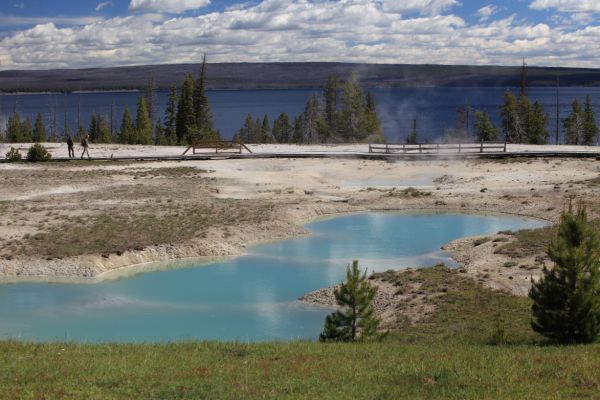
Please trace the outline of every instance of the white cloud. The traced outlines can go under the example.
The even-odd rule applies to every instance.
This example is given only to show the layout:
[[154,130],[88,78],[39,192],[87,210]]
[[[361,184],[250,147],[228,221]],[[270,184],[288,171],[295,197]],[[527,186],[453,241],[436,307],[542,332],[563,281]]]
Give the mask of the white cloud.
[[101,18],[95,17],[70,17],[66,16],[46,17],[27,17],[8,15],[0,14],[0,25],[5,26],[20,26],[44,24],[51,22],[55,24],[64,25],[86,25],[101,21]]
[[569,29],[543,24],[531,24],[513,16],[493,21],[469,23],[451,12],[433,12],[433,8],[425,14],[405,16],[406,10],[391,9],[381,0],[264,0],[258,4],[195,16],[165,17],[161,14],[135,14],[125,17],[97,20],[78,27],[59,28],[56,22],[43,24],[0,38],[1,69],[28,69],[198,62],[206,51],[211,62],[261,61],[265,62],[318,61],[401,63],[485,64],[519,65],[523,56],[532,65],[580,66],[597,67],[600,50],[600,25]]
[[499,7],[495,6],[496,5],[489,4],[479,9],[475,15],[479,17],[479,21],[482,22],[486,21],[493,15],[499,11]]
[[105,1],[101,2],[96,6],[95,11],[100,11],[105,8],[109,6],[113,6],[114,4],[110,1]]
[[134,11],[150,11],[170,13],[178,14],[188,10],[192,10],[204,7],[210,4],[210,0],[131,0],[129,6],[129,10]]
[[25,7],[25,6],[24,2],[18,2],[20,3],[15,3],[14,6],[15,8],[24,9]]
[[382,0],[383,8],[386,12],[405,13],[418,12],[422,15],[436,15],[461,4],[456,0],[406,0],[402,1],[396,0]]
[[600,1],[596,0],[535,0],[530,4],[530,8],[536,10],[540,10],[555,9],[560,12],[577,13],[600,12]]

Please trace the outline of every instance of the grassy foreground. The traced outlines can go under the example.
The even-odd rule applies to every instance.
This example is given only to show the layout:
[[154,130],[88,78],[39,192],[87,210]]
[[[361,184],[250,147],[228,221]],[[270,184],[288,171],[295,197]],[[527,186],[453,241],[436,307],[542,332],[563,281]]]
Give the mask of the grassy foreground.
[[436,310],[430,318],[391,334],[382,343],[328,344],[301,342],[253,344],[206,342],[153,345],[113,344],[91,345],[65,344],[36,344],[10,341],[0,342],[0,399],[200,399],[332,399],[336,398],[357,399],[494,399],[498,398],[537,399],[598,398],[600,391],[600,345],[557,347],[546,345],[529,327],[529,300],[484,288],[458,271],[438,266],[403,274],[388,272],[380,275],[401,289],[411,282],[422,281],[421,289],[436,294],[426,300],[435,303]]
[[469,344],[450,341],[424,344],[406,344],[390,342],[365,344],[274,343],[262,344],[200,343],[161,345],[72,345],[50,344],[39,345],[8,342],[0,344],[1,398],[10,399],[28,398],[35,399],[73,398],[102,399],[138,398],[183,399],[211,398],[220,399],[259,398],[327,399],[332,398],[365,399],[432,398],[521,398],[534,399],[597,398],[600,388],[600,345],[563,348],[523,346],[499,347]]

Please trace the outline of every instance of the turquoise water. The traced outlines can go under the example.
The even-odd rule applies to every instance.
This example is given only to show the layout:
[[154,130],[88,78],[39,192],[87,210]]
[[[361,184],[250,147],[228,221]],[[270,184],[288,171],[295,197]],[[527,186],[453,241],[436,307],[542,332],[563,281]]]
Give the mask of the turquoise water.
[[319,221],[306,225],[313,235],[251,247],[247,255],[226,261],[198,267],[155,272],[94,284],[67,284],[25,283],[0,285],[0,337],[47,341],[63,340],[147,342],[188,339],[207,339],[253,341],[271,340],[316,339],[328,310],[298,303],[296,299],[307,292],[336,283],[343,279],[346,265],[354,259],[359,259],[362,267],[377,271],[413,266],[428,266],[440,262],[452,263],[447,254],[439,250],[443,244],[460,237],[545,226],[543,222],[512,217],[481,216],[450,214],[413,215],[384,213],[364,213]]

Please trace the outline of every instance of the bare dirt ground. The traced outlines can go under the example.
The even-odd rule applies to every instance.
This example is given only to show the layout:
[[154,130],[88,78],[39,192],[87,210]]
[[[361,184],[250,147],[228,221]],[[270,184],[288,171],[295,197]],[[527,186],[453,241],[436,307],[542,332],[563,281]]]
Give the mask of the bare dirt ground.
[[[323,215],[371,210],[419,210],[439,212],[454,211],[469,213],[503,213],[539,218],[555,222],[569,198],[581,198],[587,203],[592,218],[599,218],[600,162],[593,159],[435,160],[390,162],[353,159],[262,159],[131,163],[120,162],[22,163],[0,164],[0,277],[4,280],[60,280],[97,278],[108,272],[135,265],[138,271],[144,269],[139,264],[191,257],[240,255],[251,243],[286,238],[306,233],[301,224]],[[531,280],[539,277],[543,265],[549,263],[541,250],[523,254],[497,251],[515,240],[514,235],[493,235],[488,237],[460,239],[446,246],[468,275],[487,286],[520,295],[527,294]],[[106,145],[93,147],[91,152],[153,152],[176,151],[172,148]],[[307,151],[322,151],[321,147],[294,146],[287,150],[281,146],[260,146],[255,151],[297,151],[300,147]],[[396,306],[401,299],[392,299],[384,282],[379,282],[381,297],[378,301]],[[308,296],[306,300],[327,305],[331,303],[331,288],[328,295]],[[59,144],[52,152],[63,151]],[[390,308],[380,307],[382,314]]]

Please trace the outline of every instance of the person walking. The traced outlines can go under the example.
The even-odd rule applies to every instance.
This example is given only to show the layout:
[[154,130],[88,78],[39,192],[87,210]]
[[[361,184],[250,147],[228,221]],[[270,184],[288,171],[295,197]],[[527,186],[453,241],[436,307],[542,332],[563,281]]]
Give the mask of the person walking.
[[87,154],[88,159],[90,159],[89,151],[88,150],[89,144],[88,139],[89,141],[89,134],[88,134],[83,137],[81,144],[83,148],[83,152],[82,153],[81,158],[82,160],[84,158],[84,154]]
[[75,156],[74,147],[74,143],[70,134],[67,139],[67,143],[69,155],[69,158],[74,158]]

